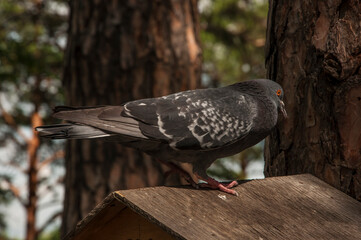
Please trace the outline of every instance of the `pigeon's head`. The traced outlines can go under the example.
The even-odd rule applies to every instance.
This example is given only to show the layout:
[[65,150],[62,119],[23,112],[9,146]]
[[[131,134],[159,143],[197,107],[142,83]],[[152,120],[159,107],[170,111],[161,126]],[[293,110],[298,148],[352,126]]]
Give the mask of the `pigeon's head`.
[[260,79],[256,80],[258,81],[264,86],[267,88],[267,91],[269,95],[275,102],[279,111],[281,111],[284,117],[287,118],[287,113],[285,109],[285,105],[283,101],[284,92],[282,88],[279,84],[274,81],[266,79]]

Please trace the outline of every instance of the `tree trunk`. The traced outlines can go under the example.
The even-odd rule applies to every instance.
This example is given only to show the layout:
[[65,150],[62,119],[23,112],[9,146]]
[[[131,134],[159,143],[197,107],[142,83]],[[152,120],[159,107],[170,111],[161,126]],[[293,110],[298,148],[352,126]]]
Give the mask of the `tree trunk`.
[[[65,64],[64,76],[67,104],[75,106],[86,105],[114,105],[123,103],[130,100],[160,96],[174,92],[199,87],[200,81],[201,53],[199,39],[199,23],[196,0],[180,1],[98,1],[92,0],[84,1],[70,1],[71,10],[69,36]],[[179,184],[179,177],[173,177],[173,180],[166,182],[163,175],[165,169],[149,157],[133,149],[126,148],[119,145],[107,142],[83,140],[85,141],[69,141],[67,146],[65,196],[62,232],[63,236],[98,203],[108,194],[115,190],[169,184]]]
[[361,200],[361,56],[361,2],[356,0],[340,1],[316,1],[312,0],[280,1],[270,0],[268,23],[266,53],[266,64],[269,78],[281,83],[285,92],[285,102],[289,117],[281,123],[266,141],[265,158],[266,162],[265,171],[265,176],[287,175],[307,172],[311,173],[355,198]]
[[[34,130],[32,138],[28,142],[27,148],[29,163],[27,171],[28,177],[28,200],[26,204],[25,204],[27,220],[26,231],[26,240],[33,240],[37,239],[36,219],[36,215],[38,200],[37,191],[38,181],[37,174],[38,176],[37,161],[38,161],[37,156],[37,152],[39,148],[40,144],[40,140],[36,132]],[[38,126],[43,125],[42,120],[37,110],[32,114],[31,119],[31,124],[33,129]]]

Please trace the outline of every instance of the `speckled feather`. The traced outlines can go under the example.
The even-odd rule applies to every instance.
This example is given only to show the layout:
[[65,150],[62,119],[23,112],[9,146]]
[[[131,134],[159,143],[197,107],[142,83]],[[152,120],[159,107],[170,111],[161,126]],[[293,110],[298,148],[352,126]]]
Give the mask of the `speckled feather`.
[[278,110],[286,116],[283,101],[283,91],[280,85],[270,80],[264,79],[257,79],[219,88],[201,89],[181,92],[158,98],[143,99],[129,102],[119,106],[80,107],[76,108],[63,106],[55,108],[54,117],[68,121],[71,123],[37,127],[40,136],[51,138],[74,138],[78,139],[87,138],[103,138],[118,141],[127,146],[137,148],[163,161],[188,162],[193,165],[193,171],[197,176],[225,192],[234,193],[207,176],[206,170],[215,159],[237,153],[257,143],[267,136],[278,121]]
[[124,105],[124,109],[123,116],[132,117],[140,122],[139,126],[142,133],[149,138],[157,138],[165,140],[174,148],[179,149],[206,149],[218,147],[230,143],[247,135],[252,127],[252,122],[257,113],[256,106],[251,96],[245,93],[241,94],[230,87],[226,88],[208,89],[178,93],[155,99],[146,99],[130,102]]

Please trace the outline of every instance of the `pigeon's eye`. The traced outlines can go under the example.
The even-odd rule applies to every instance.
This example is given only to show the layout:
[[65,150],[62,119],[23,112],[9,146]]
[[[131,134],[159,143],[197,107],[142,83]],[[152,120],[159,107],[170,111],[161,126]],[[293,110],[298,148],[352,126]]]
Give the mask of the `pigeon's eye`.
[[276,93],[278,97],[279,96],[283,93],[282,92],[281,89],[278,89]]

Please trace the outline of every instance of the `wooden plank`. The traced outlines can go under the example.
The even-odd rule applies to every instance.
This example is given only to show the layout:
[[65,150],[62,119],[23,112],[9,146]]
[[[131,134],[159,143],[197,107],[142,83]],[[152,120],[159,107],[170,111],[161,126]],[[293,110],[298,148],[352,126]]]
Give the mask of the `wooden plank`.
[[155,224],[151,222],[142,216],[136,213],[130,208],[125,208],[118,217],[109,223],[105,224],[101,235],[93,236],[94,239],[108,239],[112,240],[117,239],[148,239],[153,239],[172,240],[176,239],[166,232],[161,228]]
[[236,189],[240,196],[232,196],[218,191],[202,189],[198,190],[185,187],[161,187],[119,191],[114,195],[120,201],[151,221],[155,223],[174,236],[186,239],[342,239],[354,239],[361,236],[361,204],[350,197],[311,175],[306,174],[292,176],[269,178],[262,180],[254,180],[240,185]]
[[76,229],[67,235],[64,239],[81,240],[97,239],[108,240],[125,239],[129,240],[134,239],[159,239],[170,240],[174,238],[160,227],[132,210],[121,202],[114,198],[114,194],[111,194],[100,204],[84,219],[78,223]]
[[[187,187],[161,187],[119,191],[111,194],[88,215],[85,219],[78,223],[77,228],[67,235],[65,239],[162,239],[169,239],[170,235],[179,239],[354,239],[361,238],[361,204],[350,197],[309,174],[292,176],[269,178],[262,180],[255,180],[244,183],[237,187],[238,197],[225,194],[219,191],[202,189],[198,190]],[[160,235],[148,235],[153,232]],[[136,238],[134,234],[138,234]]]
[[103,231],[103,225],[99,224],[99,222],[107,223],[119,215],[122,210],[126,208],[124,204],[114,199],[114,196],[111,194],[101,203],[88,214],[86,218],[79,222],[74,230],[67,234],[64,239],[72,239],[76,240],[87,239],[94,239],[91,237]]

